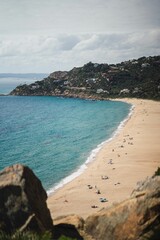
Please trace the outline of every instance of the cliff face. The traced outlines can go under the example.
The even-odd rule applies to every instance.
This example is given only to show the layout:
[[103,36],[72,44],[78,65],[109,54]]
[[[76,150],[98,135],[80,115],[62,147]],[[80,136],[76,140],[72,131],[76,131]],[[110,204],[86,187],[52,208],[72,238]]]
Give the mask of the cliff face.
[[114,205],[110,208],[102,210],[88,217],[85,221],[81,218],[74,215],[61,217],[55,220],[54,227],[46,203],[47,196],[39,180],[29,168],[21,165],[15,165],[4,169],[0,174],[0,231],[2,230],[8,233],[13,233],[17,230],[22,231],[30,230],[34,232],[42,233],[48,230],[52,232],[55,240],[63,235],[72,238],[70,239],[87,240],[144,240],[148,239],[155,240],[159,240],[160,234],[160,176],[150,178],[140,184],[138,188],[134,190],[130,198],[120,204]]
[[12,95],[37,95],[44,96],[42,95],[60,96],[71,97],[92,98],[103,99],[101,98],[122,97],[136,97],[145,98],[160,99],[160,56],[153,57],[143,57],[136,60],[135,59],[117,64],[110,64],[112,65],[104,64],[97,64],[89,62],[82,67],[74,68],[70,71],[60,71],[51,73],[49,76],[41,81],[38,81],[29,85],[23,85],[19,86],[10,93]]

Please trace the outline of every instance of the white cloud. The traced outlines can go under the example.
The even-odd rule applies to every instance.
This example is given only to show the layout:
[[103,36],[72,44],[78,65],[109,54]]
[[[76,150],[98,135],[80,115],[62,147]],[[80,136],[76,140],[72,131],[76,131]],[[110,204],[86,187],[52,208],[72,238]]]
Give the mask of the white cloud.
[[159,44],[160,40],[160,30],[150,30],[152,31],[130,33],[102,34],[88,34],[70,35],[68,34],[52,36],[28,36],[9,39],[2,39],[0,43],[0,66],[3,71],[8,68],[10,72],[52,72],[56,70],[69,70],[75,66],[81,66],[89,61],[96,62],[117,63],[128,59],[137,58],[142,56],[157,55],[160,53],[160,48]]
[[0,0],[0,72],[51,72],[55,70],[68,70],[76,66],[80,66],[90,61],[97,62],[101,62],[116,63],[131,58],[135,58],[144,55],[156,55],[160,54],[159,44],[160,40],[160,16],[159,14],[160,4],[159,0],[93,0],[44,0],[21,0]]

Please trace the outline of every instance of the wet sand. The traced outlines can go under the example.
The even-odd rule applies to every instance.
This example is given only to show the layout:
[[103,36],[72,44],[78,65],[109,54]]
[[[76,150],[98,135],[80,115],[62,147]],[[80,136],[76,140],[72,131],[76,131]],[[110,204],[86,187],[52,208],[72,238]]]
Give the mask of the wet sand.
[[[129,197],[133,190],[137,186],[137,182],[142,181],[148,176],[152,176],[157,168],[160,167],[160,102],[136,99],[121,99],[135,106],[132,116],[128,120],[120,131],[113,140],[108,143],[104,144],[102,148],[98,153],[95,160],[89,164],[87,169],[78,177],[58,190],[56,192],[49,196],[47,203],[52,215],[53,220],[59,216],[71,214],[75,214],[79,215],[85,219],[87,216],[104,208],[109,207],[115,202],[119,202]],[[101,202],[100,198],[105,201]]]

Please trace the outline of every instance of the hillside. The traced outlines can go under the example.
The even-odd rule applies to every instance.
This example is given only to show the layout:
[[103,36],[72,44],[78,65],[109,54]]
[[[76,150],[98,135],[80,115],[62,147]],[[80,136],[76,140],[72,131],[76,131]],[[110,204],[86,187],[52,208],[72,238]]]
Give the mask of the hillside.
[[59,71],[51,73],[48,77],[36,82],[29,85],[22,85],[18,86],[10,93],[11,95],[30,96],[40,96],[47,95],[52,96],[56,96],[75,97],[100,99],[120,97],[132,97],[150,99],[160,99],[160,56],[155,56],[153,57],[142,57],[138,59],[134,59],[116,64],[101,64],[89,62],[82,67],[74,68],[69,71]]

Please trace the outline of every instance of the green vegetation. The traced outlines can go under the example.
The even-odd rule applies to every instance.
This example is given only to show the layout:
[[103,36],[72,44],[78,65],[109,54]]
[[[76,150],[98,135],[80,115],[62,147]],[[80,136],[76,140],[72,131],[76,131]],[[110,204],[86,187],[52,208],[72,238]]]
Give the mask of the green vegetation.
[[82,92],[86,97],[91,95],[95,97],[99,98],[132,97],[139,98],[160,100],[160,56],[155,56],[153,57],[142,57],[138,59],[134,59],[116,64],[99,64],[90,62],[86,64],[82,67],[74,68],[70,71],[66,72],[56,72],[52,73],[46,78],[41,81],[38,81],[29,85],[25,85],[19,86],[10,93],[12,95],[36,95],[71,96],[75,96],[80,97]]
[[35,233],[29,232],[18,232],[17,230],[17,232],[11,235],[3,232],[0,232],[0,240],[52,240],[52,234],[49,232],[44,233],[43,235],[39,235]]

